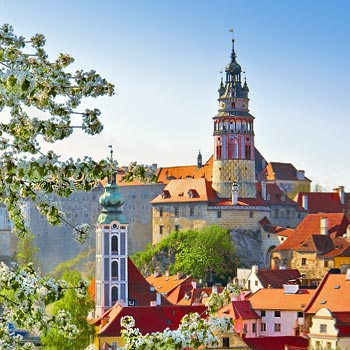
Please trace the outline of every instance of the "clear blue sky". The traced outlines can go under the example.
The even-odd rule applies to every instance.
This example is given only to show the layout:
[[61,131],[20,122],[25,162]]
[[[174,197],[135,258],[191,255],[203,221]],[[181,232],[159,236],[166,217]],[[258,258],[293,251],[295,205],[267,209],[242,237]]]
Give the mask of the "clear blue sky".
[[231,41],[230,27],[235,31],[237,60],[245,69],[250,92],[250,111],[255,117],[255,144],[268,161],[289,162],[299,169],[304,169],[308,178],[330,190],[341,184],[350,192],[350,154],[349,150],[350,86],[350,1],[346,0],[284,0],[223,0],[219,1],[191,0],[69,0],[52,1],[44,0],[0,0],[0,23],[11,23],[18,34],[28,37],[36,33],[43,33],[47,39],[46,47],[52,60],[59,52],[70,53],[76,60],[76,68],[95,69],[115,85],[117,92],[114,97],[88,101],[92,105],[100,108],[105,129],[100,136],[92,138],[79,133],[70,141],[54,146],[66,156],[81,157],[85,155],[101,158],[108,155],[108,145],[113,144],[115,155],[121,165],[126,165],[133,161],[161,166],[194,164],[199,149],[205,162],[213,152],[212,131],[212,118],[216,113],[220,71],[230,61]]

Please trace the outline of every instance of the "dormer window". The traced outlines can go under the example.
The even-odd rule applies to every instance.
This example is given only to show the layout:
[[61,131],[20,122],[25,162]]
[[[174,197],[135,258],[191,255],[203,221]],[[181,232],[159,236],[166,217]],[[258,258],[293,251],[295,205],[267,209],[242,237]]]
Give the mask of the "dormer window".
[[189,198],[194,198],[198,196],[198,194],[196,190],[194,189],[190,189],[187,194],[188,194]]
[[170,192],[167,190],[163,190],[161,194],[162,198],[163,199],[170,198]]

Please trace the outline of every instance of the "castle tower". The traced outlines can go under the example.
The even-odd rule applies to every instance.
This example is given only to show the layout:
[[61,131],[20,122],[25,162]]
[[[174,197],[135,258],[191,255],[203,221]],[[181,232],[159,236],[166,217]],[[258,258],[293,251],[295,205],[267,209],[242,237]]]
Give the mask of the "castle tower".
[[112,181],[105,186],[105,190],[99,200],[102,207],[103,208],[98,218],[98,223],[96,229],[96,297],[95,316],[98,317],[111,307],[118,301],[128,303],[128,264],[127,247],[128,225],[121,209],[124,200],[115,181]]
[[236,54],[234,48],[234,39],[232,39],[232,46],[231,61],[225,68],[226,77],[224,82],[222,77],[219,91],[219,109],[217,114],[213,117],[214,125],[214,150],[213,173],[213,187],[220,198],[231,198],[232,185],[235,181],[238,189],[238,196],[242,198],[252,198],[256,197],[255,176],[254,145],[254,130],[253,126],[254,118],[249,112],[249,100],[248,96],[249,90],[246,80],[242,83],[241,75],[242,71],[241,67],[236,60]]

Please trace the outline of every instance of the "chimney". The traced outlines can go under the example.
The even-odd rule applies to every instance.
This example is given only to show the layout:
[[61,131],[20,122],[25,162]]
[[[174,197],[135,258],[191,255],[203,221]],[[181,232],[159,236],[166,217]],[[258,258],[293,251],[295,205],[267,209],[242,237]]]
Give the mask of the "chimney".
[[266,183],[265,181],[261,181],[261,191],[262,199],[265,200],[267,199],[266,187]]
[[328,235],[328,218],[326,217],[324,217],[320,219],[320,234],[323,235]]
[[342,205],[346,204],[345,203],[345,197],[344,186],[338,186],[338,188],[339,198]]
[[232,184],[232,190],[231,188],[232,194],[232,205],[237,205],[238,201],[238,185],[236,181],[235,180]]
[[258,273],[258,266],[257,265],[253,265],[252,268],[252,272],[254,273]]
[[307,195],[303,195],[302,198],[302,207],[306,210],[308,210],[308,197]]
[[305,180],[305,171],[303,170],[297,170],[296,175],[297,179],[300,180]]

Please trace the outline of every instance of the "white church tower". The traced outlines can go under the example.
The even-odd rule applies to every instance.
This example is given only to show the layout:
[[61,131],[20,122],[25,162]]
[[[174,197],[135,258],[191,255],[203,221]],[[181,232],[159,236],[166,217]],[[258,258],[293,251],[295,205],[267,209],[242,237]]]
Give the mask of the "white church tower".
[[99,200],[102,207],[102,210],[98,218],[98,223],[96,229],[96,284],[95,317],[100,317],[103,313],[114,305],[117,301],[121,302],[128,303],[128,249],[127,245],[128,231],[128,225],[124,216],[121,208],[124,202],[124,200],[114,179],[105,186],[105,190]]

